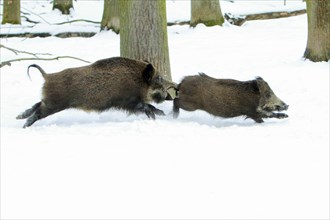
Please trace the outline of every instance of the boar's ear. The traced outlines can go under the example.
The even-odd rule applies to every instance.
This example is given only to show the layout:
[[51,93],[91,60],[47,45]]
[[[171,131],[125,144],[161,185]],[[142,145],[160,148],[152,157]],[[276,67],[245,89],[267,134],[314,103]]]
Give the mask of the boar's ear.
[[259,93],[260,89],[259,88],[259,84],[257,80],[253,80],[252,83],[252,87],[254,92]]
[[143,77],[145,81],[149,84],[154,74],[154,70],[155,71],[153,66],[151,66],[153,65],[149,63],[148,65],[147,63],[147,65],[143,72]]
[[257,75],[256,80],[263,81],[264,81],[262,77],[258,76]]
[[253,82],[253,85],[254,91],[259,92],[261,91],[264,86],[265,82],[266,81],[262,80],[264,79],[258,76]]

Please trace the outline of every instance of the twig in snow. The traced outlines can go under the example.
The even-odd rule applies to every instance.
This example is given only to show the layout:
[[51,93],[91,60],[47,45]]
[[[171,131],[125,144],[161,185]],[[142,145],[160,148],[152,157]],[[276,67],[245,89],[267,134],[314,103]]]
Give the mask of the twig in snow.
[[27,9],[23,7],[22,8],[30,13],[35,15],[40,18],[45,22],[50,25],[52,24],[50,23],[38,14],[34,13],[34,12]]
[[11,51],[17,55],[19,54],[17,53],[22,53],[31,55],[35,57],[38,57],[38,55],[51,55],[53,54],[45,53],[32,53],[24,51],[22,51],[12,48],[7,47],[1,44],[0,43],[0,48],[4,48],[10,51]]
[[30,20],[28,17],[24,16],[20,16],[23,18],[28,22],[36,24],[40,23],[41,22]]
[[96,24],[100,24],[102,22],[98,22],[84,19],[79,19],[75,20],[67,21],[65,22],[55,23],[52,25],[60,25],[69,23],[80,22],[87,22]]
[[16,59],[5,61],[0,63],[0,68],[7,65],[10,66],[11,66],[11,63],[20,61],[33,60],[44,60],[48,61],[53,60],[57,60],[63,58],[69,58],[79,60],[83,62],[90,63],[90,62],[76,57],[68,56],[57,56],[59,57],[49,58],[36,58],[38,57],[32,58],[22,58]]

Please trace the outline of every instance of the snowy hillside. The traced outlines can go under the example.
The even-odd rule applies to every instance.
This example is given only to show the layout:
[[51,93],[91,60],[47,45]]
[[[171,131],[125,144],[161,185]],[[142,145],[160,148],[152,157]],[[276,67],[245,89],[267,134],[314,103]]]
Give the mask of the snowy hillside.
[[[201,111],[191,112],[182,111],[178,119],[172,119],[172,102],[156,105],[168,115],[150,121],[145,115],[127,115],[123,112],[112,110],[99,114],[73,110],[67,110],[38,121],[29,129],[22,129],[24,121],[14,119],[20,113],[40,100],[43,80],[39,72],[31,69],[31,82],[26,73],[27,66],[33,63],[40,65],[48,72],[56,72],[65,68],[87,65],[79,60],[63,59],[56,61],[21,61],[1,69],[1,219],[109,219],[113,218],[136,219],[159,218],[238,219],[329,219],[329,63],[315,63],[302,59],[307,41],[307,15],[290,18],[247,22],[241,27],[226,24],[222,27],[207,28],[199,24],[194,30],[188,26],[172,26],[168,28],[172,78],[177,83],[185,76],[203,72],[217,78],[232,78],[240,80],[249,80],[259,75],[267,81],[277,96],[290,105],[287,119],[267,119],[261,125],[242,117],[229,119],[217,118]],[[119,56],[119,36],[111,32],[102,32],[91,38],[13,38],[1,39],[1,44],[24,51],[74,56],[93,62],[108,57]],[[290,10],[303,7],[301,1],[288,1],[284,7],[282,1],[263,1],[262,7],[255,1],[220,2],[224,11],[234,10],[237,15],[246,12],[285,9]],[[189,20],[189,1],[167,1],[169,21]],[[88,8],[93,7],[96,11],[86,19],[100,20],[102,13],[102,1],[76,1],[74,14],[83,17]],[[23,6],[29,10],[50,10],[49,2],[40,7],[41,1],[23,1]],[[18,58],[14,53],[1,48],[1,61]],[[64,18],[54,11],[46,18],[53,22],[61,22]],[[49,31],[46,24],[37,27],[42,31]],[[3,25],[0,32],[8,31],[8,25]],[[80,31],[86,27],[70,25]],[[10,31],[22,28],[12,26]]]

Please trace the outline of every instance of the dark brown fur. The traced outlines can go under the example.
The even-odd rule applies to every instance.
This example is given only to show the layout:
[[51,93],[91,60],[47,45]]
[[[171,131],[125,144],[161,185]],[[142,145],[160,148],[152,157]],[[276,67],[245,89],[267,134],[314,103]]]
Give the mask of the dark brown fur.
[[28,118],[24,127],[31,126],[35,121],[68,108],[77,108],[89,111],[103,111],[111,108],[115,108],[125,110],[131,113],[143,112],[149,117],[155,118],[155,114],[164,115],[162,111],[149,104],[151,102],[161,102],[165,100],[167,95],[167,89],[171,87],[175,87],[175,84],[167,81],[161,77],[156,72],[152,65],[146,62],[120,57],[116,57],[98,61],[90,65],[82,67],[65,69],[63,71],[51,74],[46,74],[42,68],[36,65],[28,66],[38,68],[45,79],[45,81],[42,92],[43,96],[41,102],[35,104],[32,108],[28,109],[17,117],[19,119]]
[[259,77],[254,80],[244,82],[231,79],[215,79],[202,73],[197,76],[189,76],[184,78],[178,87],[178,97],[174,99],[173,112],[174,110],[174,117],[178,116],[180,108],[189,111],[193,111],[198,109],[203,110],[213,115],[227,118],[239,116],[243,115],[254,120],[259,123],[263,122],[262,118],[268,118],[272,117],[279,118],[284,118],[288,115],[281,113],[275,113],[271,111],[277,111],[286,110],[289,106],[276,97],[276,96],[265,81]]

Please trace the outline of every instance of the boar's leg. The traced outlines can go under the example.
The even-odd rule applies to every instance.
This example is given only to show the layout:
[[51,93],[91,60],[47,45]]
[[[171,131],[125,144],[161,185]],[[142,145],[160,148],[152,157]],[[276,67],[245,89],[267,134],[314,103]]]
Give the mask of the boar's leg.
[[62,110],[66,108],[53,108],[47,107],[42,101],[41,103],[36,109],[33,114],[29,117],[28,118],[26,122],[23,127],[24,128],[31,126],[34,123],[38,120],[39,120],[57,112],[61,111]]
[[33,113],[27,120],[23,127],[24,128],[31,126],[34,122],[40,119],[39,116],[39,114]]
[[173,117],[176,118],[178,117],[179,113],[179,109],[182,109],[188,111],[194,111],[198,109],[202,109],[198,106],[200,106],[200,103],[199,103],[193,99],[189,97],[185,96],[184,98],[175,98],[173,102]]
[[[256,116],[258,117],[249,117],[251,118],[257,123],[263,123],[264,122],[262,118],[259,116],[260,117]],[[247,116],[247,118],[248,118],[248,117]]]
[[287,116],[289,115],[282,113],[275,113],[276,117],[275,118],[281,119],[289,117]]
[[287,118],[288,116],[287,114],[281,113],[267,112],[265,117],[270,118],[275,118],[280,119]]
[[254,122],[260,123],[265,122],[261,119],[264,118],[274,118],[281,119],[286,118],[289,116],[283,113],[277,113],[265,111],[263,111],[258,114],[254,116],[249,116],[254,120],[256,121]]
[[179,103],[179,99],[177,98],[176,97],[173,101],[173,118],[178,118],[180,112]]
[[37,102],[39,103],[34,104],[31,108],[26,110],[15,118],[18,119],[23,119],[27,118],[33,114],[37,109],[38,108],[40,107],[41,103],[42,102]]
[[139,103],[135,108],[135,110],[145,113],[149,119],[150,118],[155,119],[155,115],[165,115],[163,111],[158,109],[155,107],[149,104],[143,103]]

